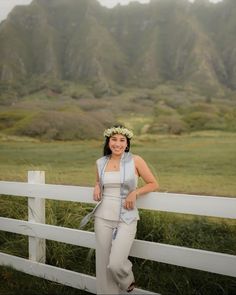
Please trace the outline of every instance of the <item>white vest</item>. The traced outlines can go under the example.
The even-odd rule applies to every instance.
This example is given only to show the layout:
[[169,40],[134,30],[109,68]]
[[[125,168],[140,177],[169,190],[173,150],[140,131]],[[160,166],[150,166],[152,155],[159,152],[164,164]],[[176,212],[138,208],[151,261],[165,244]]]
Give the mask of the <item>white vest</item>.
[[[133,221],[139,219],[138,211],[136,207],[134,209],[130,210],[125,209],[123,205],[124,205],[125,199],[129,193],[136,189],[135,166],[133,156],[129,151],[128,153],[124,152],[121,158],[120,165],[121,188],[120,191],[121,199],[122,205],[121,203],[120,217],[125,223],[129,224]],[[96,161],[99,176],[99,180],[101,192],[102,195],[103,189],[103,181],[104,177],[105,169],[110,157],[110,155],[101,158]],[[85,216],[82,220],[80,224],[81,229],[90,219],[93,214],[100,204],[101,204],[102,200],[101,200],[90,213]]]

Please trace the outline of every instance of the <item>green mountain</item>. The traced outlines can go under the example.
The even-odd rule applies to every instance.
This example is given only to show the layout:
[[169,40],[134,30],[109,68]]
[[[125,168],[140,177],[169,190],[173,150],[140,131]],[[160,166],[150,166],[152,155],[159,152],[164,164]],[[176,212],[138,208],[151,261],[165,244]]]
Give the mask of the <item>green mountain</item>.
[[196,0],[194,4],[190,3],[186,0],[153,0],[148,4],[131,3],[127,6],[117,6],[112,9],[107,9],[94,0],[34,0],[30,5],[17,7],[12,11],[7,19],[0,24],[0,81],[13,81],[38,75],[49,76],[64,80],[80,81],[82,83],[98,83],[105,88],[115,84],[127,86],[154,87],[167,81],[173,81],[183,85],[190,84],[211,89],[222,86],[236,89],[236,41],[235,37],[236,27],[236,4],[234,0],[225,0],[221,3],[215,4],[210,3],[206,0]]
[[236,82],[236,0],[225,0],[215,5],[206,0],[195,0],[194,4],[186,0],[153,0],[148,4],[132,3],[127,6],[117,6],[111,10],[103,7],[95,0],[34,0],[29,6],[17,6],[0,25],[0,139],[6,135],[23,135],[47,139],[68,140],[75,139],[98,138],[106,127],[118,121],[132,127],[137,134],[150,134],[163,133],[180,134],[184,132],[204,130],[236,131],[236,102],[235,98]]

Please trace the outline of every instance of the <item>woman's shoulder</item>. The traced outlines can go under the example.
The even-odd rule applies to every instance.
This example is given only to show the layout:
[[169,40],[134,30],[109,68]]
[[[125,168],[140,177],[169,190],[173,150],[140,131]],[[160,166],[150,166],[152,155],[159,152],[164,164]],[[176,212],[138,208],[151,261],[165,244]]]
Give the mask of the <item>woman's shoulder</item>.
[[134,154],[133,153],[133,158],[135,162],[135,163],[139,163],[144,161],[144,160],[141,156]]
[[107,160],[108,156],[102,156],[104,157],[100,157],[100,158],[96,160],[97,165],[98,164],[102,163]]

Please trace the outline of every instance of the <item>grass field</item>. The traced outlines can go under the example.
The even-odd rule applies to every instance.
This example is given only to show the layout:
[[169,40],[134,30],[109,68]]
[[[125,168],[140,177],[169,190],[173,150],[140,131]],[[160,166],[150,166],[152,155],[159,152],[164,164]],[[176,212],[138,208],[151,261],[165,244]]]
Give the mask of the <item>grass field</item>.
[[[132,152],[141,155],[147,162],[157,177],[162,191],[209,195],[236,197],[236,133],[210,132],[205,131],[182,136],[152,136],[144,135],[134,140],[132,146]],[[23,142],[18,138],[1,138],[0,145],[0,179],[12,181],[27,181],[27,170],[43,170],[46,174],[46,183],[67,184],[86,186],[92,186],[94,182],[95,160],[101,156],[103,142],[91,141],[63,142],[47,142],[27,141]],[[236,255],[236,224],[235,220],[218,219],[177,214],[140,210],[141,220],[138,225],[137,238],[152,241],[208,250]],[[166,295],[236,295],[236,279],[194,270],[133,258],[135,276],[139,286]],[[35,278],[16,272],[11,269],[0,267],[0,294],[17,294],[19,289],[23,290],[25,294],[51,294],[52,290],[57,294],[85,294],[77,290]],[[95,275],[94,258],[95,254],[93,250],[51,241],[47,241],[47,263],[69,269]],[[46,203],[46,223],[77,228],[82,217],[89,207],[76,206],[71,202],[48,201]],[[0,201],[0,216],[27,220],[27,198],[1,196]],[[0,232],[0,251],[23,257],[27,257],[28,246],[27,237],[8,233]],[[85,230],[94,230],[91,222]]]
[[[189,193],[193,194],[214,195],[236,197],[236,133],[212,132],[198,132],[183,136],[141,136],[133,141],[132,152],[141,156],[145,159],[157,177],[160,183],[161,191]],[[103,142],[93,141],[57,142],[24,142],[14,140],[12,141],[0,141],[0,180],[23,181],[27,181],[27,170],[43,170],[46,174],[46,183],[52,183],[69,184],[87,186],[92,186],[94,182],[94,178],[95,160],[102,155]]]

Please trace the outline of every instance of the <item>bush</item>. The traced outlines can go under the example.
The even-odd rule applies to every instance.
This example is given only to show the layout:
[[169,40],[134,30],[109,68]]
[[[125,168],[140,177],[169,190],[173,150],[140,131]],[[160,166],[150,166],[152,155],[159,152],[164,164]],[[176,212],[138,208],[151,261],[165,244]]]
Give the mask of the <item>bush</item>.
[[105,128],[103,124],[94,118],[82,112],[71,112],[49,111],[42,111],[29,122],[20,126],[16,130],[16,135],[22,135],[34,137],[38,137],[46,139],[62,140],[85,139],[98,138]]
[[162,115],[168,115],[166,116],[172,115],[177,113],[175,109],[165,104],[166,103],[162,101],[155,107],[154,112],[155,117],[158,117]]
[[148,131],[148,132],[153,133],[165,133],[174,134],[178,135],[186,131],[187,127],[185,123],[185,122],[182,121],[182,119],[176,116],[160,115],[156,120],[150,127]]
[[191,131],[199,130],[214,129],[224,129],[225,125],[224,124],[224,120],[217,115],[213,113],[199,112],[193,112],[184,116],[183,115],[183,120],[187,123],[188,127]]

